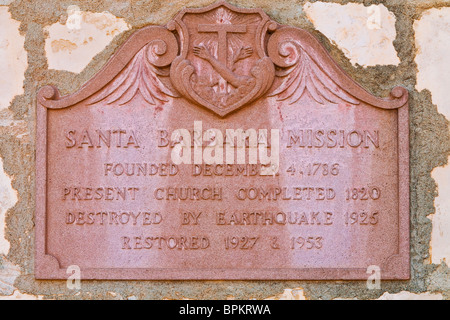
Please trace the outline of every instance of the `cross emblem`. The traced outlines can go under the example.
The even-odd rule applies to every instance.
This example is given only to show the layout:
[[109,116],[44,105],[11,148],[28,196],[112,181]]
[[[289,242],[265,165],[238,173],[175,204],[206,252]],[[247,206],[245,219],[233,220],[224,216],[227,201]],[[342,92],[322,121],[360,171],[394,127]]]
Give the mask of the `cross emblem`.
[[218,33],[218,61],[227,66],[227,48],[228,44],[227,41],[227,37],[228,33],[246,33],[247,29],[247,25],[220,24],[198,24],[198,33]]

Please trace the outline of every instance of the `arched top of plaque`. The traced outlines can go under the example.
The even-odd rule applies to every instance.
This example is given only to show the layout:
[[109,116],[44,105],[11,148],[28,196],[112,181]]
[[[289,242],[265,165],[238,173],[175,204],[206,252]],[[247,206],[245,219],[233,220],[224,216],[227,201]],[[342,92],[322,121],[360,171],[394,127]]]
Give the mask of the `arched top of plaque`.
[[383,109],[397,109],[407,104],[408,92],[404,87],[395,87],[387,99],[375,97],[360,86],[341,69],[324,48],[310,33],[301,29],[280,25],[273,21],[260,9],[236,8],[223,0],[204,8],[182,10],[165,26],[148,26],[137,31],[121,46],[104,67],[75,93],[61,97],[55,86],[45,86],[38,92],[38,103],[51,110],[65,108],[86,100],[87,104],[104,103],[126,104],[139,94],[150,105],[165,104],[174,99],[185,99],[223,117],[259,99],[273,99],[282,100],[289,104],[298,103],[306,94],[318,103],[345,103],[357,105],[361,102]]

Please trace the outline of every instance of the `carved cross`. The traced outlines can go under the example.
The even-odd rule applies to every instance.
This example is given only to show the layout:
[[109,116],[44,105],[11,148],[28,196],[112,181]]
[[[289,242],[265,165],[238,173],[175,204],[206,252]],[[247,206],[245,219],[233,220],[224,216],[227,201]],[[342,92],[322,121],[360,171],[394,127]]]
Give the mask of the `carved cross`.
[[218,33],[218,61],[222,63],[226,66],[227,64],[227,51],[228,53],[227,46],[228,46],[227,39],[227,33],[246,33],[246,25],[221,24],[198,24],[198,32],[209,33]]

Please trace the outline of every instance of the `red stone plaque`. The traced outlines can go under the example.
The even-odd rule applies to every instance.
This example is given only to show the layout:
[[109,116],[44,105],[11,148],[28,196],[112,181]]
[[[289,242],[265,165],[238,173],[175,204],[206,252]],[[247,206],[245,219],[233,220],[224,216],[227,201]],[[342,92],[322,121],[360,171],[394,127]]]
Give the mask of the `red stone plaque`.
[[79,266],[83,279],[366,279],[377,269],[382,279],[409,279],[409,186],[408,91],[401,87],[394,88],[387,99],[375,98],[343,72],[314,37],[304,30],[276,24],[260,9],[242,9],[220,2],[202,9],[185,9],[164,27],[150,26],[137,31],[115,54],[99,73],[74,94],[61,97],[56,87],[46,86],[39,91],[37,100],[36,279],[66,279],[68,266]]

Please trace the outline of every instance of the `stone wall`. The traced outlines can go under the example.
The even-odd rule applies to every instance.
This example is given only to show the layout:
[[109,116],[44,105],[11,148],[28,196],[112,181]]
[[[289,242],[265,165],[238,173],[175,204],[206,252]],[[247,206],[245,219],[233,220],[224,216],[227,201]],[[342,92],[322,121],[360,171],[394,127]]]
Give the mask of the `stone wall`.
[[450,98],[445,94],[450,88],[450,57],[450,0],[375,0],[287,1],[249,0],[229,1],[235,5],[249,8],[260,7],[278,22],[306,29],[316,36],[346,72],[369,91],[378,96],[386,96],[395,85],[405,85],[410,92],[411,220],[411,281],[382,281],[380,289],[368,289],[365,281],[346,282],[278,281],[82,281],[81,289],[69,290],[65,281],[35,281],[33,272],[34,255],[35,107],[36,91],[42,86],[52,84],[58,86],[63,94],[74,92],[100,69],[123,41],[135,30],[150,24],[165,24],[183,7],[201,7],[211,4],[211,0],[185,0],[170,2],[156,0],[124,1],[117,0],[79,1],[37,0],[0,0],[0,154],[0,299],[270,299],[450,299],[450,167],[448,163],[450,151]]

